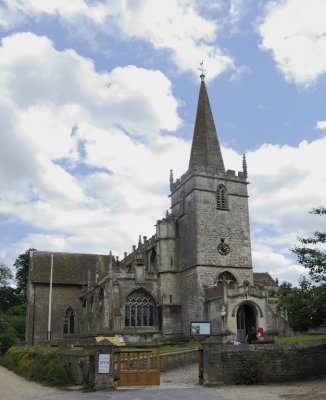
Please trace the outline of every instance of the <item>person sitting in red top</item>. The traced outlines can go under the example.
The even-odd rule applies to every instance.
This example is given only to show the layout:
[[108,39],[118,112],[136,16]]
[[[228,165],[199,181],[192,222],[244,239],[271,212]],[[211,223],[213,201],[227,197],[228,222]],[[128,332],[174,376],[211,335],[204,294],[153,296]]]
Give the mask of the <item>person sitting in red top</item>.
[[258,340],[264,340],[265,333],[263,328],[261,327],[260,326],[257,330],[257,336]]

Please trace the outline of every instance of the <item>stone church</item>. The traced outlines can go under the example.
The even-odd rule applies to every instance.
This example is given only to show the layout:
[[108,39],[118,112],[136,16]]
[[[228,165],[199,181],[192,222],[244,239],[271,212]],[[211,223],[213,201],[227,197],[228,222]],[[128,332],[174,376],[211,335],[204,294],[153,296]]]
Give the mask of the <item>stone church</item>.
[[121,335],[129,342],[150,342],[182,334],[190,337],[192,322],[209,324],[212,333],[243,342],[248,331],[252,326],[261,327],[267,332],[283,332],[287,325],[285,320],[278,312],[269,294],[276,284],[268,273],[254,273],[252,263],[248,203],[247,163],[243,156],[243,171],[226,170],[217,136],[203,73],[201,79],[197,111],[188,170],[176,181],[170,172],[170,186],[171,210],[164,219],[157,221],[155,234],[151,237],[139,236],[138,245],[133,247],[130,254],[125,253],[122,260],[111,254],[102,255],[33,251],[30,258],[28,293],[28,309],[26,339],[28,343],[41,343],[48,339],[77,341],[87,337]]

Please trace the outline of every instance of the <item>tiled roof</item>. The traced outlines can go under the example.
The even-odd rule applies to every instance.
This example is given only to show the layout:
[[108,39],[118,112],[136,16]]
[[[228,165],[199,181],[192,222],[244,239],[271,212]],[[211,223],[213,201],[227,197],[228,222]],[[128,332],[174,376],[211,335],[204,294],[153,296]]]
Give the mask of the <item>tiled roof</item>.
[[96,270],[100,275],[108,270],[109,259],[110,255],[101,255],[74,253],[52,252],[32,251],[30,270],[30,278],[32,282],[44,283],[48,283],[50,279],[51,261],[51,254],[53,254],[53,283],[59,283],[83,285],[87,284],[89,277],[91,281],[95,280]]
[[277,286],[276,282],[274,280],[270,275],[270,274],[266,272],[264,273],[253,273],[254,283],[255,284],[257,284],[265,286]]

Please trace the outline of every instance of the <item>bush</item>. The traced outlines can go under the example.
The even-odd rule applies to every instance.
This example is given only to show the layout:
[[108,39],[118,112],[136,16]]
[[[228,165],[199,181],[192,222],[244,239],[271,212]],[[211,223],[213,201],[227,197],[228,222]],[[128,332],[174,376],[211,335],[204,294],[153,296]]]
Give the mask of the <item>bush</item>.
[[50,386],[63,386],[67,384],[68,382],[68,376],[67,371],[63,364],[56,358],[56,359],[51,359],[48,365],[46,370],[46,374],[44,378],[43,383]]
[[11,332],[7,332],[9,333],[4,333],[0,334],[0,354],[5,354],[8,350],[11,347],[16,344],[16,339],[17,341],[15,334]]
[[262,374],[260,369],[257,363],[253,360],[252,360],[241,361],[241,365],[239,369],[234,375],[234,383],[238,385],[252,385],[257,384],[262,382]]
[[25,321],[25,317],[23,317],[15,315],[12,315],[7,317],[7,320],[11,328],[14,329],[15,332],[18,339],[23,340],[25,339],[25,326],[26,322]]
[[50,351],[42,352],[34,352],[26,350],[22,350],[12,346],[6,354],[2,362],[4,366],[12,370],[18,374],[32,380],[51,386],[63,386],[69,383],[69,373],[56,355],[56,354]]
[[171,343],[185,343],[189,342],[189,338],[187,337],[183,334],[177,334],[177,335],[169,337],[164,340],[164,342]]

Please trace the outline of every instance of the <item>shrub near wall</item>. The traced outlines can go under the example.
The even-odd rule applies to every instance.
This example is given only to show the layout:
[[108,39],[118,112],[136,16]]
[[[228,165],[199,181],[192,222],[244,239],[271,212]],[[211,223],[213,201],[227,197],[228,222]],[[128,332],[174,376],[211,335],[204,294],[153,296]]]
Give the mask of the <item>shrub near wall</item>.
[[54,353],[50,351],[36,352],[20,349],[15,347],[11,347],[2,360],[2,365],[22,376],[28,379],[50,386],[63,386],[69,383],[69,373],[62,363]]

